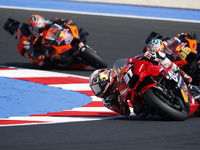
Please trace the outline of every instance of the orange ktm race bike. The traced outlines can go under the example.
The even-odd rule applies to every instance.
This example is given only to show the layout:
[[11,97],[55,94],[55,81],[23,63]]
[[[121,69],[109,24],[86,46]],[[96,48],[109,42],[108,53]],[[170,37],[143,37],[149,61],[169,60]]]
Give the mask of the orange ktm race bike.
[[[179,39],[182,43],[186,43],[185,47],[181,50],[180,50],[178,46],[172,53],[168,53],[166,54],[168,58],[172,61],[184,71],[193,78],[192,84],[196,85],[200,85],[200,53],[199,55],[200,49],[200,43],[197,43],[197,38],[195,33],[193,31],[192,33],[192,37],[186,34],[183,35],[178,37]],[[148,44],[151,39],[155,39],[154,38],[163,40],[163,41],[167,38],[155,32],[151,32],[151,33],[147,39],[146,39],[145,43]],[[177,44],[179,43],[175,43],[173,44]]]
[[[42,36],[45,40],[45,50],[48,54],[45,58],[46,63],[51,66],[65,66],[69,68],[84,68],[90,66],[94,68],[106,68],[107,64],[101,56],[94,50],[87,45],[87,40],[86,39],[89,34],[90,33],[86,32],[83,28],[78,29],[76,25],[70,24],[58,24],[54,23],[47,26],[44,31]],[[20,22],[10,18],[8,18],[8,19],[4,25],[4,29],[10,33],[12,35],[16,34],[16,30],[17,31],[20,24]]]

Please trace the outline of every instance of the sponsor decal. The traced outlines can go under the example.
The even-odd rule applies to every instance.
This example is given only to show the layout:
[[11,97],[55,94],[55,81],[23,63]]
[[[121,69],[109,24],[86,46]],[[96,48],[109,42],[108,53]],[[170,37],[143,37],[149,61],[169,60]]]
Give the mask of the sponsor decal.
[[72,43],[71,42],[73,39],[73,35],[67,31],[69,31],[69,29],[64,29],[60,34],[58,40],[57,41],[59,46],[61,42],[64,41],[65,41],[65,45],[66,44]]
[[183,90],[185,89],[181,89],[181,91],[183,98],[186,103],[188,103],[188,98],[187,93]]

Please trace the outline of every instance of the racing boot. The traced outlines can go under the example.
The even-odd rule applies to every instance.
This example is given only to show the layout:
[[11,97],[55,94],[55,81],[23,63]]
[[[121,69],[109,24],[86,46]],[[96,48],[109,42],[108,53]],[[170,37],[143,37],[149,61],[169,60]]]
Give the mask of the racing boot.
[[122,115],[126,117],[128,117],[130,114],[130,110],[128,105],[120,105],[120,112],[119,110],[120,114],[121,115]]
[[139,103],[135,103],[134,109],[134,113],[139,116],[141,117],[145,117],[149,115],[150,114],[151,114],[153,115],[152,111],[150,107],[140,102]]

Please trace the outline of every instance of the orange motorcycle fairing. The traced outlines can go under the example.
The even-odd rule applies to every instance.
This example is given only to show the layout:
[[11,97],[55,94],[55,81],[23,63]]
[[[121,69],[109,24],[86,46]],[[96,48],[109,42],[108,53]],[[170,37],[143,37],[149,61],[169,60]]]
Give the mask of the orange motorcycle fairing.
[[77,27],[72,25],[65,25],[70,28],[73,36],[75,38],[79,38],[79,33]]
[[195,53],[197,45],[197,40],[193,40],[193,39],[186,38],[187,42],[188,41],[190,49],[191,49],[191,53]]
[[56,50],[58,54],[60,54],[66,51],[71,49],[73,47],[70,45],[66,45],[58,46],[52,45],[52,47]]

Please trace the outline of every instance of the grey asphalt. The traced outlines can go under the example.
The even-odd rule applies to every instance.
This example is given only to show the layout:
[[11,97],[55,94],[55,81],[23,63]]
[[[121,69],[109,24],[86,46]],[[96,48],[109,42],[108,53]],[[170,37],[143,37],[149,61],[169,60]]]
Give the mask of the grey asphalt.
[[[4,150],[15,149],[23,150],[32,149],[36,150],[75,149],[88,150],[117,149],[149,149],[147,150],[156,149],[191,149],[196,150],[200,148],[200,118],[190,118],[185,121],[181,122],[168,121],[161,118],[151,116],[147,118],[140,118],[134,116],[127,118],[122,118],[107,120],[82,122],[41,125],[37,125],[9,127],[0,127],[0,149]],[[48,70],[85,76],[89,76],[94,69],[89,67],[89,68],[82,70],[70,70],[59,68],[39,68],[21,56],[19,54],[16,47],[16,41],[13,36],[9,35],[2,27],[5,22],[9,17],[17,20],[21,22],[27,22],[30,15],[36,13],[42,15],[45,19],[62,18],[70,18],[75,22],[78,27],[82,27],[87,30],[90,34],[88,38],[88,44],[96,50],[105,60],[110,68],[117,59],[131,57],[142,53],[142,50],[145,45],[144,41],[151,31],[155,31],[165,36],[173,36],[179,33],[184,32],[195,31],[200,36],[199,24],[195,23],[189,23],[166,21],[127,18],[109,17],[60,13],[53,13],[41,11],[30,11],[10,9],[4,9],[0,8],[0,44],[1,48],[0,59],[0,65],[39,69],[44,70]]]

